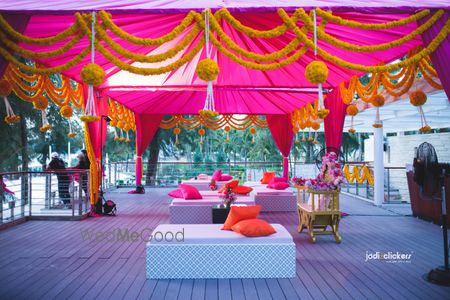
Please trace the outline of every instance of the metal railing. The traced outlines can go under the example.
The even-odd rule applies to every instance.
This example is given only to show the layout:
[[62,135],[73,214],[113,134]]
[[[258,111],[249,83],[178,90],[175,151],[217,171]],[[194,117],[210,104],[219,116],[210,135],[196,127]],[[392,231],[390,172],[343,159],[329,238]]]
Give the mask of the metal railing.
[[[282,169],[282,162],[187,162],[158,162],[156,165],[152,164],[143,163],[143,173],[142,180],[144,185],[161,186],[175,186],[183,180],[193,178],[203,173],[211,175],[216,169],[221,169],[223,173],[227,173],[237,179],[244,181],[255,181],[261,179],[263,171],[276,171],[281,177]],[[135,177],[135,162],[113,162],[107,164],[104,181],[106,187],[134,186],[136,182]],[[152,171],[156,168],[156,172]]]
[[0,224],[23,218],[74,218],[86,215],[90,211],[89,196],[89,170],[63,170],[65,171],[27,172],[10,172],[0,173]]
[[[384,204],[409,203],[410,201],[406,176],[406,171],[405,167],[393,166],[385,166],[384,171]],[[374,191],[373,186],[369,184],[366,181],[360,185],[356,180],[352,183],[345,183],[342,188],[343,191],[366,199],[370,201],[374,201]],[[373,167],[371,162],[365,162],[361,163],[357,162],[350,162],[346,164],[362,166],[367,165],[373,174]]]

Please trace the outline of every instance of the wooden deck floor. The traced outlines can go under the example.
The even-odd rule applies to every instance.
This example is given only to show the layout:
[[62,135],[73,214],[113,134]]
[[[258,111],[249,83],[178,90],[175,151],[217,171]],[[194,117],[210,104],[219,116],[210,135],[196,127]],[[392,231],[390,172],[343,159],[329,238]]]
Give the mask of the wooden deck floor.
[[[80,232],[87,229],[105,231],[121,228],[132,230],[141,230],[146,227],[153,228],[158,224],[168,222],[168,199],[166,189],[148,189],[146,195],[127,195],[125,190],[120,190],[106,196],[118,202],[118,216],[96,218],[83,221],[31,221],[0,232],[0,299],[67,299],[123,299],[277,299],[389,299],[450,299],[450,289],[429,284],[421,278],[424,273],[442,263],[441,231],[438,226],[411,217],[398,215],[394,213],[348,197],[342,199],[342,210],[350,214],[341,221],[342,244],[336,244],[331,236],[318,237],[317,244],[311,244],[305,234],[296,234],[297,218],[296,213],[281,213],[263,214],[263,219],[284,224],[293,236],[297,247],[297,277],[292,279],[173,280],[145,280],[144,242],[99,242],[83,240]],[[397,252],[412,253],[411,263],[390,263],[383,261],[365,261],[366,252]]]

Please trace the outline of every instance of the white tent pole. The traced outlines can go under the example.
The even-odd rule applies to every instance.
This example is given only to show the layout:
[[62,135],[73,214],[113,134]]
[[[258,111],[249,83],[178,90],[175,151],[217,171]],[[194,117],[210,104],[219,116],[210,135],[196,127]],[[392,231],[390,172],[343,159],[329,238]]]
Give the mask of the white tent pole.
[[383,142],[384,144],[383,137],[383,127],[378,128],[374,128],[374,204],[379,207],[384,201],[384,155]]

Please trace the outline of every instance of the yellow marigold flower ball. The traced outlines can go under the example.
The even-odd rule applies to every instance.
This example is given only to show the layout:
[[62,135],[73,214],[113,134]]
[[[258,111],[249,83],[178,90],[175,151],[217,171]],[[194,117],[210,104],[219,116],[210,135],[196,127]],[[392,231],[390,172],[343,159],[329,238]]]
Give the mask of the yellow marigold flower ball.
[[115,141],[119,141],[120,139],[120,137],[116,136],[115,136],[113,140]]
[[0,80],[0,97],[7,96],[12,92],[12,86],[10,82],[7,80],[4,79]]
[[352,128],[351,127],[348,131],[350,134],[351,132],[351,134],[356,132],[356,130]]
[[372,126],[375,128],[381,128],[384,126],[380,123],[374,123]]
[[428,125],[425,126],[420,128],[419,130],[420,132],[425,133],[430,131],[433,129]]
[[371,101],[371,104],[376,107],[382,107],[385,103],[385,99],[383,95],[378,94],[376,95],[375,95]]
[[173,132],[175,135],[179,135],[181,133],[181,129],[177,127],[175,128],[174,128]]
[[218,64],[214,60],[207,58],[202,60],[198,63],[198,64],[196,68],[196,73],[199,78],[205,81],[211,81],[216,79],[218,74],[220,70]]
[[305,70],[305,76],[308,82],[315,84],[323,83],[326,81],[328,74],[328,69],[325,63],[321,61],[314,61],[310,63],[309,63]]
[[314,130],[318,130],[320,127],[320,123],[316,122],[311,122],[311,128]]
[[48,99],[46,97],[42,96],[33,101],[33,107],[39,110],[45,110],[48,106]]
[[124,131],[129,131],[131,129],[131,125],[127,123],[126,122],[123,128]]
[[4,119],[4,120],[7,124],[11,124],[18,123],[21,119],[21,117],[16,115],[9,115],[11,116],[6,116]]
[[71,132],[66,135],[69,137],[73,137],[77,135],[77,133],[73,132]]
[[205,135],[205,129],[202,128],[198,130],[198,134],[202,136]]
[[94,63],[89,63],[82,68],[81,73],[81,77],[83,81],[84,82],[89,85],[98,86],[102,84],[104,80],[105,76],[105,73],[102,67]]
[[116,119],[112,119],[110,122],[110,126],[115,127],[116,127],[117,123],[117,120]]
[[257,131],[256,128],[252,127],[251,129],[250,127],[250,132],[252,135],[256,134]]
[[227,125],[227,126],[224,127],[224,131],[226,132],[230,132],[231,128],[231,127]]
[[318,118],[323,119],[327,117],[330,111],[328,109],[324,108],[323,108],[319,110],[317,114]]
[[349,105],[346,109],[347,115],[352,116],[356,116],[358,114],[359,110],[357,106],[355,105]]
[[410,102],[413,106],[421,106],[425,104],[427,100],[427,95],[421,90],[417,90],[412,92],[409,94]]
[[73,110],[71,106],[69,105],[65,105],[60,108],[60,115],[66,118],[71,118],[73,114]]
[[299,128],[294,126],[293,128],[293,132],[296,133],[300,132],[299,131]]

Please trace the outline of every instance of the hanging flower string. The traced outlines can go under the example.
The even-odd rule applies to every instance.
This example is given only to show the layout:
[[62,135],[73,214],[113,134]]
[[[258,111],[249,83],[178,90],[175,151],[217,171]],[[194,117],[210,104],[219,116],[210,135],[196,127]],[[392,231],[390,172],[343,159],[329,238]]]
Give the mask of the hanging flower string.
[[426,103],[427,99],[427,95],[421,90],[417,90],[412,92],[409,94],[410,102],[413,106],[417,107],[420,115],[421,121],[421,127],[419,130],[420,132],[425,133],[431,131],[432,128],[427,123],[423,110],[422,106]]
[[198,111],[199,115],[200,115],[206,118],[211,118],[216,117],[220,114],[215,111],[214,97],[213,92],[213,80],[215,80],[220,70],[218,64],[214,60],[210,59],[210,48],[209,44],[210,28],[210,12],[208,8],[205,12],[205,26],[204,30],[205,36],[205,46],[206,54],[207,58],[200,61],[197,66],[196,71],[198,77],[203,80],[207,82],[207,93],[203,109]]
[[51,126],[53,125],[49,124],[45,110],[46,109],[42,110],[41,111],[42,122],[42,126],[39,130],[43,133],[45,133],[53,127]]
[[255,140],[255,136],[257,132],[256,128],[255,127],[251,127],[253,128],[250,128],[250,133],[252,136],[252,142],[250,143],[254,144],[256,143]]
[[5,119],[4,119],[7,124],[11,124],[18,123],[20,120],[20,116],[15,115],[9,102],[7,98],[7,97],[12,91],[12,87],[9,81],[2,79],[4,80],[0,80],[0,97],[3,97],[4,102],[6,111],[6,115]]
[[230,138],[229,133],[231,129],[231,127],[227,125],[227,126],[224,127],[224,131],[226,132],[226,138],[225,142],[229,143],[230,142]]
[[88,95],[87,100],[85,104],[85,114],[79,118],[84,122],[91,122],[100,120],[100,117],[96,115],[95,107],[94,103],[95,99],[94,86],[98,86],[102,84],[104,80],[105,74],[103,68],[95,63],[95,31],[96,13],[92,11],[91,18],[91,62],[83,67],[80,74],[82,79],[88,86]]
[[173,129],[173,131],[175,135],[175,145],[179,145],[180,144],[179,139],[179,134],[181,133],[181,129],[177,127]]
[[202,145],[204,144],[203,137],[204,136],[206,132],[205,133],[205,129],[201,128],[198,130],[198,134],[200,135],[200,140],[199,144]]
[[379,128],[383,127],[380,117],[379,108],[383,106],[385,104],[385,100],[384,96],[378,94],[372,99],[371,104],[376,107],[376,118],[374,123],[372,126],[375,128]]
[[[308,64],[305,70],[305,76],[308,81],[313,84],[318,84],[318,101],[317,118],[324,119],[329,114],[329,110],[324,107],[324,99],[322,85],[326,80],[328,76],[328,69],[325,63],[321,61],[315,60]],[[317,60],[317,27],[316,12],[317,11],[313,10],[313,16],[314,52],[314,56]]]
[[116,127],[113,127],[114,131],[114,136],[113,140],[115,141],[119,141],[120,139],[117,133],[117,131]]
[[353,104],[350,104],[346,109],[347,115],[351,116],[351,126],[349,130],[347,131],[350,133],[355,133],[356,131],[354,128],[354,116],[356,116],[358,114],[359,110],[357,106]]

